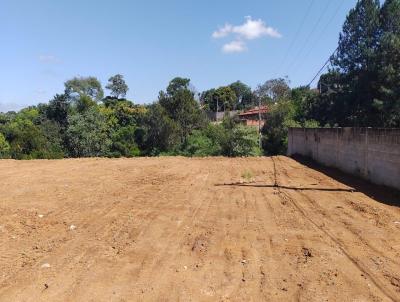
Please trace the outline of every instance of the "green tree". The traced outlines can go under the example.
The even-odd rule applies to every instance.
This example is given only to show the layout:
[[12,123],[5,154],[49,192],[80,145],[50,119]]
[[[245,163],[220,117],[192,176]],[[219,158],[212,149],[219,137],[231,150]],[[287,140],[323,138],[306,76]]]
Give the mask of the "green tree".
[[147,110],[144,106],[139,105],[135,105],[131,102],[127,100],[119,100],[112,108],[120,126],[137,125],[143,122],[144,116]]
[[45,150],[46,150],[43,154],[43,158],[63,158],[65,154],[64,153],[64,135],[62,130],[60,124],[55,121],[46,119],[41,122],[38,126],[46,140]]
[[332,60],[333,66],[346,74],[352,75],[354,72],[358,72],[362,70],[367,70],[373,68],[375,54],[379,44],[380,32],[380,5],[379,0],[359,0],[354,8],[350,10],[343,27],[342,31],[339,36],[339,42],[338,49]]
[[10,153],[10,146],[8,142],[6,140],[3,134],[1,132],[0,135],[0,158],[8,158]]
[[293,118],[294,118],[295,110],[294,104],[290,101],[283,101],[279,103],[272,106],[269,111],[266,115],[266,122],[262,130],[263,137],[262,144],[264,152],[269,155],[285,154],[287,149],[287,139],[288,127],[295,126],[300,126],[300,124],[295,122]]
[[217,102],[217,100],[215,98],[215,93],[216,89],[213,88],[202,92],[200,95],[200,102],[203,109],[207,111],[211,111],[216,112],[217,110],[217,103],[219,107],[219,105]]
[[237,97],[234,90],[229,86],[224,86],[216,89],[211,89],[203,92],[200,96],[200,100],[206,110],[210,110],[214,112],[219,111],[223,111],[236,109],[237,105]]
[[120,97],[125,98],[126,94],[129,89],[123,77],[123,75],[119,74],[117,74],[109,78],[108,83],[105,88],[111,91],[111,95],[116,98]]
[[225,86],[223,87],[219,87],[215,92],[215,97],[218,101],[223,110],[223,111],[227,111],[235,109],[237,97],[233,89],[229,86]]
[[126,126],[118,129],[112,134],[111,139],[112,140],[111,155],[119,157],[120,156],[129,157],[136,156],[140,155],[140,151],[136,142],[136,135],[135,137],[136,127],[134,126]]
[[2,126],[2,132],[9,143],[9,153],[12,158],[19,159],[44,158],[50,158],[57,157],[52,155],[51,145],[48,141],[40,126],[36,124],[38,121],[39,113],[37,109],[33,107],[29,107],[20,111],[10,122]]
[[183,90],[189,90],[190,79],[186,78],[176,77],[170,81],[168,86],[166,90],[167,94],[171,96],[175,95],[178,91]]
[[259,138],[257,129],[253,127],[248,127],[241,125],[237,125],[233,130],[230,139],[230,145],[231,149],[227,155],[232,156],[256,156],[261,154],[258,141]]
[[62,128],[66,128],[68,120],[69,107],[69,103],[67,98],[65,94],[60,95],[56,94],[45,109],[45,114],[47,119],[57,122],[60,126]]
[[375,99],[373,104],[379,112],[376,116],[377,119],[376,124],[380,126],[389,127],[400,127],[400,76],[399,72],[400,68],[400,0],[386,0],[381,10],[381,22],[382,34],[379,45],[378,64],[378,74],[380,86],[379,91],[379,97]]
[[189,137],[182,154],[189,156],[212,156],[221,155],[221,147],[218,141],[211,136],[209,132],[214,130],[208,129],[219,126],[209,125],[208,128],[200,130],[195,130]]
[[68,150],[71,157],[83,157],[104,156],[108,154],[112,143],[110,137],[110,130],[107,124],[106,119],[98,110],[95,106],[82,113],[76,113],[68,117],[68,127],[66,132],[68,143]]
[[88,97],[97,102],[103,98],[104,93],[100,82],[97,78],[89,76],[90,77],[75,77],[72,79],[65,82],[65,94],[70,98],[74,99],[78,99],[82,97]]
[[289,96],[290,90],[289,83],[287,78],[278,78],[269,80],[264,83],[259,85],[255,91],[255,96],[260,100],[262,104],[268,104],[277,102],[283,99],[285,99]]
[[234,92],[236,96],[236,101],[234,107],[236,109],[244,109],[249,108],[254,106],[254,97],[252,92],[251,87],[245,84],[240,81],[237,81],[229,85],[229,86]]
[[144,137],[142,146],[147,154],[157,155],[163,152],[174,151],[172,150],[176,149],[180,142],[179,137],[179,127],[175,121],[170,118],[165,108],[158,103],[149,106],[145,119],[144,126],[144,133],[139,134]]
[[[347,102],[346,107],[347,110],[344,115],[346,118],[343,126],[372,126],[376,121],[375,119],[378,114],[379,109],[374,105],[374,101],[378,96],[379,87],[376,56],[378,52],[380,38],[381,34],[380,19],[380,7],[379,0],[359,0],[354,9],[351,10],[346,19],[339,37],[339,45],[336,53],[332,58],[331,62],[335,71],[340,72],[339,83],[337,83],[343,90]],[[338,97],[343,97],[339,93]]]
[[161,91],[159,95],[159,103],[164,109],[169,118],[173,120],[177,124],[178,128],[177,128],[181,143],[185,143],[186,139],[190,135],[192,131],[204,125],[205,119],[203,113],[200,109],[199,103],[194,98],[194,93],[189,88],[189,79],[176,78],[171,81],[166,90],[166,92]]

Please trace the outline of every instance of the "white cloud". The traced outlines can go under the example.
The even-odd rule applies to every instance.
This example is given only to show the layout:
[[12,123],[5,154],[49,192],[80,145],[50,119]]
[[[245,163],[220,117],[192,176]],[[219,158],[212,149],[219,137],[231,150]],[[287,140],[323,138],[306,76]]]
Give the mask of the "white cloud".
[[56,56],[52,55],[40,55],[38,58],[40,62],[45,63],[59,63],[60,61]]
[[244,38],[245,38],[249,40],[259,38],[263,36],[267,36],[275,38],[280,38],[281,34],[275,29],[266,25],[265,22],[260,19],[256,20],[254,20],[249,16],[248,16],[245,23],[239,26],[234,26],[232,32],[237,34]]
[[236,36],[234,41],[224,45],[222,50],[225,52],[241,52],[247,49],[245,44],[242,40],[252,40],[260,38],[266,36],[273,38],[278,38],[282,37],[278,30],[266,25],[264,21],[260,19],[253,20],[251,16],[247,16],[244,23],[240,25],[234,26],[228,23],[227,22],[224,26],[213,32],[212,37],[216,39],[223,38],[228,36],[232,34]]
[[215,38],[222,38],[230,34],[231,33],[233,28],[232,25],[228,24],[227,24],[223,27],[222,27],[216,31],[214,33],[213,31],[212,37]]
[[281,34],[275,29],[269,26],[266,26],[265,22],[261,19],[253,20],[251,16],[245,17],[246,21],[242,25],[234,26],[228,23],[223,27],[219,28],[217,31],[213,32],[212,37],[215,38],[222,38],[227,36],[230,34],[236,34],[240,38],[250,40],[258,38],[265,36],[276,38],[280,38]]
[[223,52],[228,53],[242,52],[247,50],[247,48],[244,42],[239,40],[235,40],[231,42],[224,45],[222,49]]

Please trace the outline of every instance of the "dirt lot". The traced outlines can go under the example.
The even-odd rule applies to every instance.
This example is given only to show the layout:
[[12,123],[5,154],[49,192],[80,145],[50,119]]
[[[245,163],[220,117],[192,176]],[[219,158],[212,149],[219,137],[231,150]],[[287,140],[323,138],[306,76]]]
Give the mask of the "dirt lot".
[[240,159],[211,158],[201,159],[176,158],[107,159],[93,159],[42,161],[0,161],[0,301],[400,301],[400,201],[369,185],[351,186],[285,157]]

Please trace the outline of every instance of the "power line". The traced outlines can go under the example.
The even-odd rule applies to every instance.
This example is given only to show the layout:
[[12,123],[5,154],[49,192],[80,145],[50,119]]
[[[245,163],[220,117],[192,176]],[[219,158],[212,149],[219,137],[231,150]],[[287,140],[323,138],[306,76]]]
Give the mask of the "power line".
[[333,56],[339,48],[340,47],[337,47],[324,64],[313,78],[307,86],[309,86],[310,88],[311,85],[318,76],[324,69],[328,64]]
[[316,0],[311,0],[309,6],[308,6],[305,14],[301,22],[293,39],[292,40],[290,45],[285,54],[281,63],[278,68],[280,68],[274,72],[274,76],[275,78],[280,71],[281,71],[282,67],[286,61],[291,50],[292,50],[295,43],[296,42],[301,31],[302,30],[306,20],[310,13],[312,7],[315,1]]
[[298,64],[294,66],[292,75],[293,74],[295,74],[299,67],[304,63],[311,53],[313,49],[314,49],[317,42],[319,42],[321,39],[323,35],[329,26],[333,21],[334,20],[343,4],[344,4],[345,0],[342,0],[339,4],[334,13],[326,24],[325,26],[318,37],[309,49],[305,56],[304,55],[303,59],[298,61],[297,63]]
[[301,48],[301,49],[297,54],[294,59],[288,67],[290,67],[285,71],[291,70],[293,66],[298,60],[301,55],[308,44],[309,43],[312,36],[319,25],[328,8],[332,2],[329,0],[323,10],[313,28],[307,37]]

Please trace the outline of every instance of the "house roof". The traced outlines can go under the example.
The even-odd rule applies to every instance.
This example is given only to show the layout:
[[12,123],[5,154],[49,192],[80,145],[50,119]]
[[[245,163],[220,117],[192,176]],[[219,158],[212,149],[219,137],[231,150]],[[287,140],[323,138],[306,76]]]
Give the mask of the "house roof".
[[261,113],[261,114],[269,112],[268,111],[268,107],[266,106],[261,106],[260,108],[258,107],[253,108],[247,111],[243,112],[238,115],[241,117],[245,117],[251,115],[255,115]]

